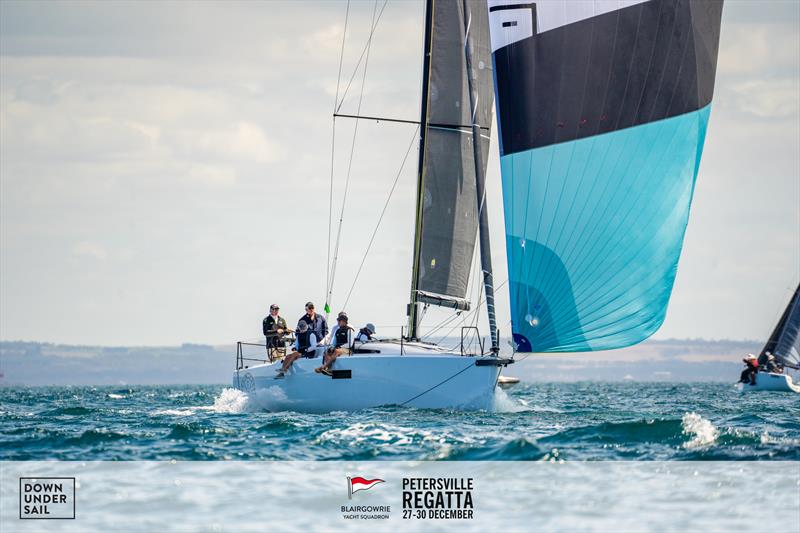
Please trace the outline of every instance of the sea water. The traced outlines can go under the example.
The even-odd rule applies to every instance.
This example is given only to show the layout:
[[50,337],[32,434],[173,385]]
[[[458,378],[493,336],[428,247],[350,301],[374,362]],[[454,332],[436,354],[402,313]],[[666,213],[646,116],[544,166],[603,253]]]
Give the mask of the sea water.
[[488,411],[427,410],[391,407],[321,414],[265,411],[269,400],[218,385],[0,388],[0,461],[59,460],[86,461],[125,460],[500,460],[522,460],[560,462],[598,460],[800,460],[800,395],[781,393],[739,393],[732,385],[716,383],[580,383],[522,384],[498,393],[495,409]]

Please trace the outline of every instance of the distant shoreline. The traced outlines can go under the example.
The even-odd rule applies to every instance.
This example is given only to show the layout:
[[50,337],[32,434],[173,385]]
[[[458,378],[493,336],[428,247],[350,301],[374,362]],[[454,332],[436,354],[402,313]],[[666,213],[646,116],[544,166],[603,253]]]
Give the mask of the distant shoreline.
[[[180,346],[152,347],[121,347],[81,346],[19,341],[0,341],[0,386],[79,385],[183,385],[228,383],[234,367],[235,345],[209,345],[186,343]],[[508,368],[505,373],[518,377],[525,382],[632,381],[639,382],[734,382],[738,377],[742,355],[762,349],[759,341],[706,340],[702,339],[650,340],[626,349],[585,353],[518,355],[518,363]]]

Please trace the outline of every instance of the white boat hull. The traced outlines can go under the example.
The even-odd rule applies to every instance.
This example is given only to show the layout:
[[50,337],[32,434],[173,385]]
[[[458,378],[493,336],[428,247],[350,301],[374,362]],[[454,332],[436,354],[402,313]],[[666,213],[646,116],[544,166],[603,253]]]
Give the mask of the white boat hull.
[[794,384],[791,377],[785,374],[779,374],[763,372],[756,373],[756,381],[754,385],[748,384],[742,384],[742,392],[767,391],[779,391],[800,393],[800,385]]
[[494,364],[496,358],[485,356],[465,356],[433,350],[413,350],[411,346],[401,355],[386,344],[372,345],[391,353],[373,353],[339,357],[333,366],[334,378],[313,371],[322,364],[320,358],[296,360],[283,379],[275,379],[280,362],[258,365],[234,371],[233,386],[253,396],[260,407],[270,411],[323,412],[338,411],[349,411],[381,406],[407,406],[420,408],[484,409],[489,410],[493,407],[494,393],[501,367]]

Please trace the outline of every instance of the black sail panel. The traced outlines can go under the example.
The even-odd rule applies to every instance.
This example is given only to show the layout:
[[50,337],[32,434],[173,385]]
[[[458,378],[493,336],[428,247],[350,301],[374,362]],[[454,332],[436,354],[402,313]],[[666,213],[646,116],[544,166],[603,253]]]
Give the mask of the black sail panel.
[[780,362],[796,366],[800,365],[800,286],[799,284],[790,301],[766,344],[760,353],[762,355],[768,352],[773,354]]
[[[432,4],[432,37],[423,154],[421,166],[423,189],[417,292],[418,301],[453,307],[466,308],[468,304],[465,299],[476,240],[478,219],[470,108],[465,57],[465,17],[461,0],[435,0]],[[477,91],[477,106],[476,119],[483,133],[481,137],[484,171],[487,163],[493,103],[493,78],[488,23],[488,8],[485,0],[469,2],[468,25],[473,57],[473,84]]]

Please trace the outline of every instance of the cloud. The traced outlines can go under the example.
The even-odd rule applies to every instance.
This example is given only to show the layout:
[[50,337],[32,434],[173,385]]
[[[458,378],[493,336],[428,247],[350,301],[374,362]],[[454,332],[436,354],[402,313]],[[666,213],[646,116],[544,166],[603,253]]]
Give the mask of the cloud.
[[234,184],[236,180],[236,172],[231,168],[210,166],[196,165],[191,165],[188,170],[187,174],[192,183],[200,185],[219,186],[230,186]]
[[[795,78],[800,68],[798,62],[798,49],[800,49],[800,35],[797,29],[797,18],[785,20],[777,20],[770,24],[736,23],[729,24],[723,19],[722,37],[725,45],[720,47],[718,62],[718,71],[720,75],[735,75],[739,76],[772,74]],[[726,6],[725,15],[729,11]]]
[[105,248],[95,242],[82,241],[74,245],[72,249],[73,254],[77,256],[86,256],[101,261],[106,261],[109,255]]
[[[159,344],[188,341],[221,342],[256,336],[264,305],[281,300],[289,318],[300,314],[307,299],[320,300],[324,293],[330,170],[331,118],[345,10],[344,2],[163,3],[156,7],[139,3],[4,2],[0,19],[0,283],[2,332],[11,337],[80,343]],[[663,334],[671,336],[758,337],[783,303],[782,284],[798,271],[800,260],[789,250],[798,238],[798,113],[796,98],[800,52],[796,2],[762,3],[728,2],[726,6],[714,106],[683,257]],[[358,130],[333,303],[339,305],[349,287],[415,127],[407,125],[361,121]],[[400,331],[409,287],[417,153],[415,144],[349,305],[350,316],[369,318],[390,335]],[[423,2],[389,2],[371,48],[362,114],[415,120],[419,112]],[[496,280],[506,278],[498,153],[493,147],[487,177]],[[373,3],[351,3],[342,79],[349,80],[366,39]],[[334,218],[342,197],[354,122],[343,118],[337,124],[334,170]],[[503,336],[508,337],[508,292],[500,290],[497,299]],[[342,112],[354,111],[360,89],[360,71],[355,77]],[[40,309],[69,318],[42,332]],[[426,319],[431,325],[447,317],[449,312],[431,309]],[[381,294],[379,312],[370,294]]]
[[181,153],[195,153],[202,157],[211,157],[218,160],[239,161],[248,160],[260,163],[270,163],[278,160],[282,156],[282,151],[277,142],[269,139],[261,128],[255,124],[242,121],[214,130],[193,129],[174,132],[174,140],[180,147]]
[[734,104],[743,111],[760,118],[797,118],[800,108],[800,82],[796,79],[791,80],[749,80],[732,85],[730,89],[734,96]]

